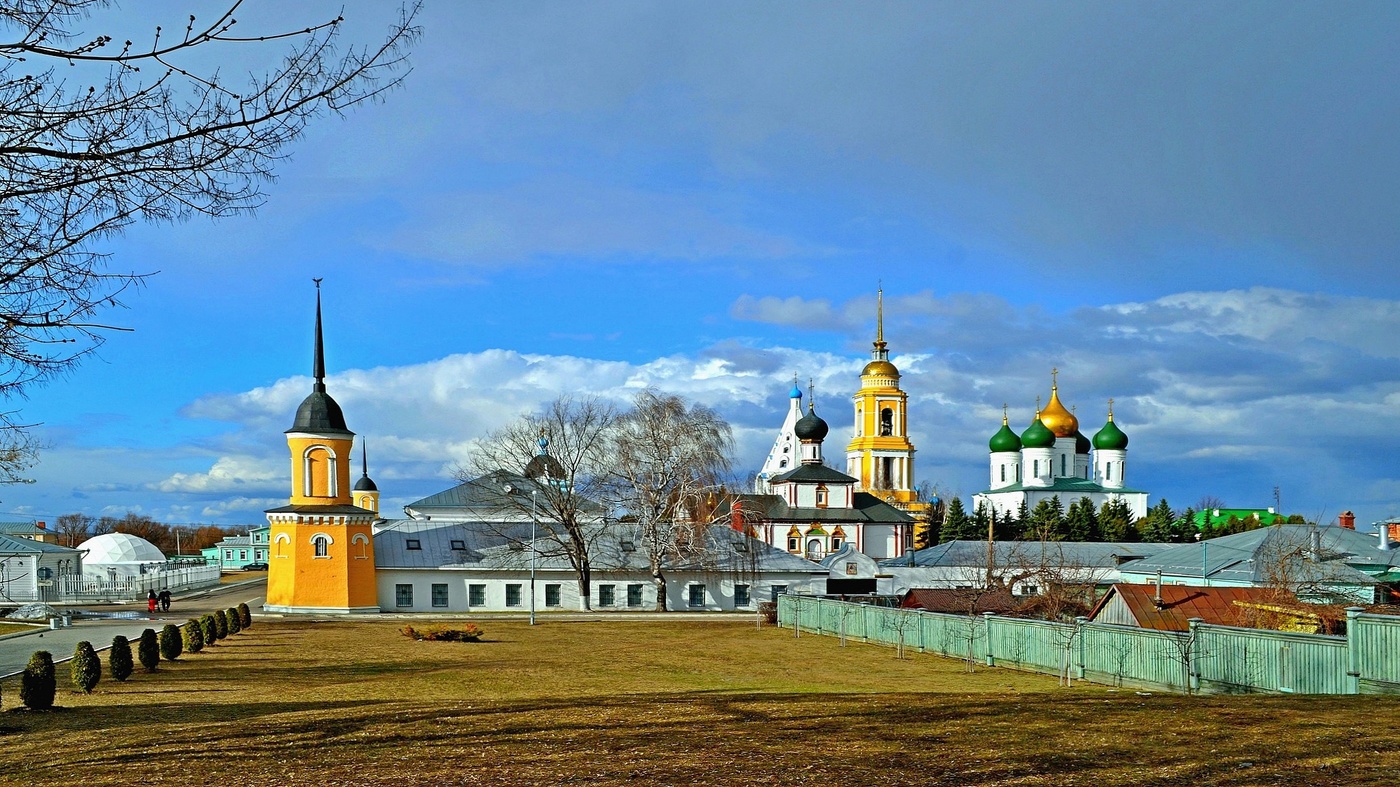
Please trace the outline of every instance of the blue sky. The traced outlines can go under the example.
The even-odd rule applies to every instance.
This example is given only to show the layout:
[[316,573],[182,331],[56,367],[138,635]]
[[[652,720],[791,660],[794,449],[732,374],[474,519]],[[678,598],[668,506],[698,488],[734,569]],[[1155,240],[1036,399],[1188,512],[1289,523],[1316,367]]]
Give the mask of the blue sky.
[[[1395,4],[927,3],[428,3],[408,82],[381,104],[320,121],[294,147],[256,216],[139,227],[110,245],[113,268],[160,272],[107,319],[127,327],[76,371],[14,403],[47,444],[30,485],[0,489],[0,508],[20,516],[137,511],[175,522],[253,523],[289,493],[283,431],[309,387],[312,277],[325,277],[329,384],[354,430],[367,437],[386,511],[447,486],[476,438],[567,391],[624,400],[645,383],[713,405],[736,425],[740,468],[756,470],[784,414],[791,375],[816,378],[818,406],[834,427],[827,454],[843,450],[852,394],[872,336],[876,282],[886,288],[887,337],[910,396],[919,478],[965,498],[981,489],[1003,401],[1023,429],[1058,366],[1063,396],[1093,432],[1111,396],[1130,440],[1129,482],[1182,508],[1209,494],[1237,507],[1270,505],[1277,485],[1286,510],[1329,521],[1348,508],[1364,523],[1400,513],[1400,476],[1387,458],[1400,438],[1400,283],[1392,268],[1400,246],[1400,60],[1392,56]],[[341,3],[248,1],[239,26],[294,27],[337,11]],[[371,42],[393,18],[385,3],[346,3],[347,37]],[[111,25],[180,24],[192,2],[143,4]],[[229,71],[261,66],[241,52]]]

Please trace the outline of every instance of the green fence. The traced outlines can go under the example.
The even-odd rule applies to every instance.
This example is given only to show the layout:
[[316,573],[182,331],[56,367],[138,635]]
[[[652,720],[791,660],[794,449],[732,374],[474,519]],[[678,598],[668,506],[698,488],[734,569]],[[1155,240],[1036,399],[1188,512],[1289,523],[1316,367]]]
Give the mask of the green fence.
[[898,646],[984,664],[1052,674],[1111,685],[1177,691],[1236,692],[1286,692],[1315,694],[1400,693],[1400,660],[1389,656],[1400,652],[1400,619],[1348,610],[1348,637],[1259,630],[1193,623],[1189,632],[1166,632],[1086,622],[1061,623],[986,615],[976,616],[941,614],[786,594],[779,599],[779,624],[796,630]]

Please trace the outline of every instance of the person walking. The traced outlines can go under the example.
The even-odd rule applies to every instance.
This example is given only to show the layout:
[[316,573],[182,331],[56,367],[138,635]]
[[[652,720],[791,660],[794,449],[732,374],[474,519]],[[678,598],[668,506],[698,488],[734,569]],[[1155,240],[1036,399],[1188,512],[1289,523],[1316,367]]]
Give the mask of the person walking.
[[158,600],[156,592],[153,589],[148,591],[148,612],[153,613],[156,611]]
[[172,595],[168,589],[163,589],[158,596],[159,605],[162,612],[168,612],[170,608],[172,597]]

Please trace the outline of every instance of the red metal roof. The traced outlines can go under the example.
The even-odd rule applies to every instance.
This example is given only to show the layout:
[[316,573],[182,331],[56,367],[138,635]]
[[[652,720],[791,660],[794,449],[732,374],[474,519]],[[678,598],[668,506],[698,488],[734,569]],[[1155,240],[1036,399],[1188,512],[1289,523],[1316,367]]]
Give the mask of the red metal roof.
[[1196,587],[1191,586],[1165,585],[1161,588],[1162,607],[1156,605],[1157,589],[1154,585],[1141,585],[1117,583],[1099,602],[1088,617],[1094,621],[1115,596],[1120,597],[1141,628],[1168,631],[1188,631],[1188,619],[1200,617],[1206,624],[1244,626],[1241,608],[1234,602],[1255,603],[1267,603],[1278,600],[1276,592],[1265,588]]
[[1002,614],[1015,611],[1019,605],[1018,600],[1008,591],[1004,589],[989,590],[940,588],[936,589],[916,589],[907,590],[901,602],[903,608],[921,609],[933,612],[961,614],[980,614],[986,612]]

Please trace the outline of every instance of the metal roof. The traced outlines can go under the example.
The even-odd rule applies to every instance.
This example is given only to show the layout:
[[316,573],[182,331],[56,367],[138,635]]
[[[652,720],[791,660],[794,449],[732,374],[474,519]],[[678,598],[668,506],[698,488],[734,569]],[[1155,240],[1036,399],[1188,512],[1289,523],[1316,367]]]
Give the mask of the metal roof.
[[[1372,536],[1336,526],[1274,525],[1244,532],[1187,544],[1173,545],[1123,570],[1137,574],[1154,574],[1158,571],[1173,576],[1202,577],[1245,584],[1266,584],[1284,565],[1296,575],[1306,574],[1307,581],[1328,584],[1375,584],[1375,580],[1354,566],[1384,567],[1400,565],[1400,550],[1380,551]],[[1315,560],[1311,555],[1310,540],[1313,531],[1318,533],[1321,549]]]
[[[995,541],[993,545],[993,562],[998,565],[1015,565],[1019,563],[1048,563],[1064,566],[1111,568],[1155,554],[1171,546],[1166,544],[1148,543],[1041,541]],[[955,540],[914,552],[912,558],[914,567],[952,567],[985,566],[987,562],[987,541]],[[881,561],[880,566],[888,568],[911,567],[911,556],[906,555]]]
[[987,489],[979,493],[985,495],[1012,492],[1065,492],[1086,495],[1094,493],[1111,494],[1146,494],[1141,490],[1126,488],[1108,488],[1087,479],[1072,477],[1058,476],[1053,478],[1051,484],[1039,486],[1017,483],[993,489]]
[[[544,502],[543,493],[549,490],[542,484],[523,475],[503,470],[497,470],[408,504],[405,509],[430,511],[436,513],[442,510],[461,510],[464,514],[463,518],[496,518],[508,515],[518,516],[523,509],[528,511],[531,491],[541,492],[540,503]],[[578,501],[579,510],[596,513],[604,510],[602,506],[581,496]],[[506,492],[508,486],[512,491]]]
[[49,553],[62,553],[79,554],[81,550],[56,545],[25,538],[18,538],[7,535],[0,534],[0,554],[26,554]]
[[858,483],[857,479],[825,465],[817,464],[802,464],[795,468],[770,478],[768,483],[773,484],[788,482],[824,482],[846,484],[853,484]]
[[[862,524],[867,523],[908,523],[914,521],[909,514],[868,493],[856,492],[853,496],[853,508],[830,507],[826,508],[804,507],[791,507],[778,495],[750,494],[735,496],[734,500],[742,503],[744,511],[757,513],[769,522],[818,522]],[[721,512],[727,514],[732,506],[732,500],[729,507],[721,505]]]
[[1162,607],[1156,606],[1157,588],[1152,585],[1140,585],[1117,583],[1095,606],[1089,617],[1092,622],[1116,598],[1120,599],[1139,627],[1164,631],[1188,631],[1190,618],[1199,618],[1207,624],[1241,626],[1241,609],[1236,602],[1261,603],[1276,601],[1276,595],[1271,589],[1248,587],[1208,587],[1165,585],[1161,588]]

